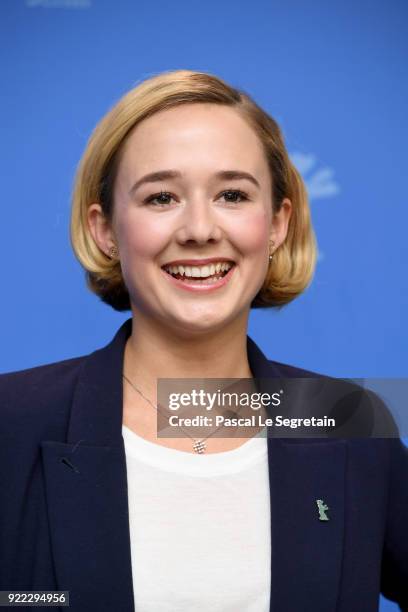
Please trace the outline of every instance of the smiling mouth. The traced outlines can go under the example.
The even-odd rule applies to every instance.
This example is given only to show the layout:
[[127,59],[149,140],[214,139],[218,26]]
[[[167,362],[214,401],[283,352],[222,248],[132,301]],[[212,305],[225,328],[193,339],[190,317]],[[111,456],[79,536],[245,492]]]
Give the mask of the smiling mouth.
[[190,283],[191,284],[207,284],[216,282],[228,274],[231,268],[235,266],[235,263],[228,261],[221,262],[199,266],[184,265],[170,266],[163,266],[162,269],[175,279]]

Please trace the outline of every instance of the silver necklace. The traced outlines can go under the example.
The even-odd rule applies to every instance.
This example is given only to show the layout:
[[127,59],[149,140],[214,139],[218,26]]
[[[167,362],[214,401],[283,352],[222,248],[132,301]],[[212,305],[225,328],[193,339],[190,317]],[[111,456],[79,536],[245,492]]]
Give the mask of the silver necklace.
[[[202,455],[205,451],[207,446],[205,442],[208,438],[215,434],[223,425],[221,425],[207,436],[203,438],[199,439],[193,438],[188,432],[185,428],[180,425],[180,427],[185,433],[193,442],[193,450],[197,453]],[[158,412],[164,416],[168,416],[160,410],[159,405],[155,405],[143,394],[141,390],[136,387],[132,381],[123,374],[123,378],[131,385],[134,390]]]

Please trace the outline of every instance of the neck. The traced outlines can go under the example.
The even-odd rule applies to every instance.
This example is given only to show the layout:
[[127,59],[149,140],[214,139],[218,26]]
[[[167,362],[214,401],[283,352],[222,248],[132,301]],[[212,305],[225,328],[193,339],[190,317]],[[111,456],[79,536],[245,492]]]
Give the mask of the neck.
[[124,372],[134,383],[140,383],[146,391],[152,392],[156,385],[158,378],[252,378],[247,355],[247,327],[248,313],[216,331],[187,334],[158,326],[155,321],[147,320],[139,313],[133,312],[132,333],[127,343],[125,351]]

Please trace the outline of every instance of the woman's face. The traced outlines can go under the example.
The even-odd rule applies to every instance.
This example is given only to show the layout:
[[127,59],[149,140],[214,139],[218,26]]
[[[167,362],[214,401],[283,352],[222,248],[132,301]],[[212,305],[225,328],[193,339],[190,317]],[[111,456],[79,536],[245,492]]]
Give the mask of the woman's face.
[[184,105],[162,111],[142,121],[131,133],[124,146],[115,182],[113,219],[111,228],[103,221],[98,203],[90,207],[89,219],[99,245],[107,253],[113,243],[117,244],[124,279],[134,312],[181,333],[201,333],[218,329],[239,318],[246,324],[251,302],[261,287],[267,271],[270,239],[274,239],[276,249],[285,238],[291,203],[287,200],[278,215],[272,216],[272,189],[270,173],[259,141],[255,133],[235,111],[225,106],[201,103]]

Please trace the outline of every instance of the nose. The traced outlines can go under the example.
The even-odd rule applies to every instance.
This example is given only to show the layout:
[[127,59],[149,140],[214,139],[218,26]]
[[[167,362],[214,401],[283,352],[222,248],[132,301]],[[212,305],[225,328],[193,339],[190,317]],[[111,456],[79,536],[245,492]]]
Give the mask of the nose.
[[188,201],[184,209],[180,219],[180,224],[176,232],[176,239],[181,244],[185,244],[192,242],[203,245],[209,242],[218,242],[222,237],[222,231],[217,221],[216,214],[213,210],[210,203],[203,198],[196,198]]

